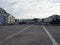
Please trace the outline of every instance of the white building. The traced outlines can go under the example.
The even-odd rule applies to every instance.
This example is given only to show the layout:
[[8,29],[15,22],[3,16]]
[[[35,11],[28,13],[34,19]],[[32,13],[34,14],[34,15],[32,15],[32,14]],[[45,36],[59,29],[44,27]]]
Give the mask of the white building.
[[15,17],[14,17],[11,15],[9,15],[8,18],[8,24],[15,24]]

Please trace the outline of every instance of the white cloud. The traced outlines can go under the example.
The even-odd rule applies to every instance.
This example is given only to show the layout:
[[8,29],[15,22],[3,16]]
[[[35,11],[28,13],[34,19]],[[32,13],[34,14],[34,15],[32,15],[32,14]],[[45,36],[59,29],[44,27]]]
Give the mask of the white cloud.
[[[17,18],[31,18],[36,17],[41,18],[48,17],[48,16],[58,13],[56,14],[60,14],[60,7],[59,9],[60,5],[60,0],[0,0],[0,6],[4,8],[5,10],[6,8],[6,11],[10,13],[16,17]],[[57,3],[56,4],[56,2],[57,2]]]

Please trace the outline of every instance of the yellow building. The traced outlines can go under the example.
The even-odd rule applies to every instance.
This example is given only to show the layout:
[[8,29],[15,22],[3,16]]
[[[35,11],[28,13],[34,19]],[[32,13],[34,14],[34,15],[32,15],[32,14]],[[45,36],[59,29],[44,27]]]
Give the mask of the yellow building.
[[11,15],[9,15],[8,18],[8,24],[15,24],[15,17],[14,17]]

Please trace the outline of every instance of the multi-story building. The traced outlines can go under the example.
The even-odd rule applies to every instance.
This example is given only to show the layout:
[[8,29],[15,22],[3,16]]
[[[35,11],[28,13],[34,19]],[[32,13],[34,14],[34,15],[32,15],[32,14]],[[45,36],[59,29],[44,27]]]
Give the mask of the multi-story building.
[[1,8],[0,9],[0,25],[4,25],[7,24],[7,18],[8,16],[6,11],[5,13],[5,10]]
[[0,25],[4,24],[5,20],[4,22],[4,16],[2,15],[0,15]]
[[2,25],[13,24],[15,23],[15,17],[14,17],[5,11],[4,9],[0,8],[0,25]]
[[9,14],[8,19],[8,24],[15,24],[15,17],[13,17],[13,16]]

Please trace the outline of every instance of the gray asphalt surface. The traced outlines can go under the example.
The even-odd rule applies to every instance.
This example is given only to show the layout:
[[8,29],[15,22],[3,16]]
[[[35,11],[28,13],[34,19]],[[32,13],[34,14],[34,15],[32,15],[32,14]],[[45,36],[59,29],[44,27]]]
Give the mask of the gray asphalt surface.
[[9,25],[11,26],[0,26],[0,41],[4,40],[5,38],[21,30],[27,26],[29,25],[11,25],[13,26]]
[[[29,25],[14,25],[10,26],[0,26],[0,42],[2,41],[4,42],[0,43],[0,44],[1,45],[53,45],[50,39],[45,31],[41,25],[31,25],[33,26]],[[60,45],[60,26],[45,26],[46,28],[54,38]],[[23,32],[20,33],[12,37],[7,40],[3,41],[5,39],[10,36],[17,33],[17,32],[21,31]],[[25,28],[29,26],[32,26],[26,29]],[[24,31],[22,31],[23,29]],[[25,29],[26,30],[24,30],[24,29]]]
[[60,26],[46,26],[47,29],[55,39],[60,45]]

